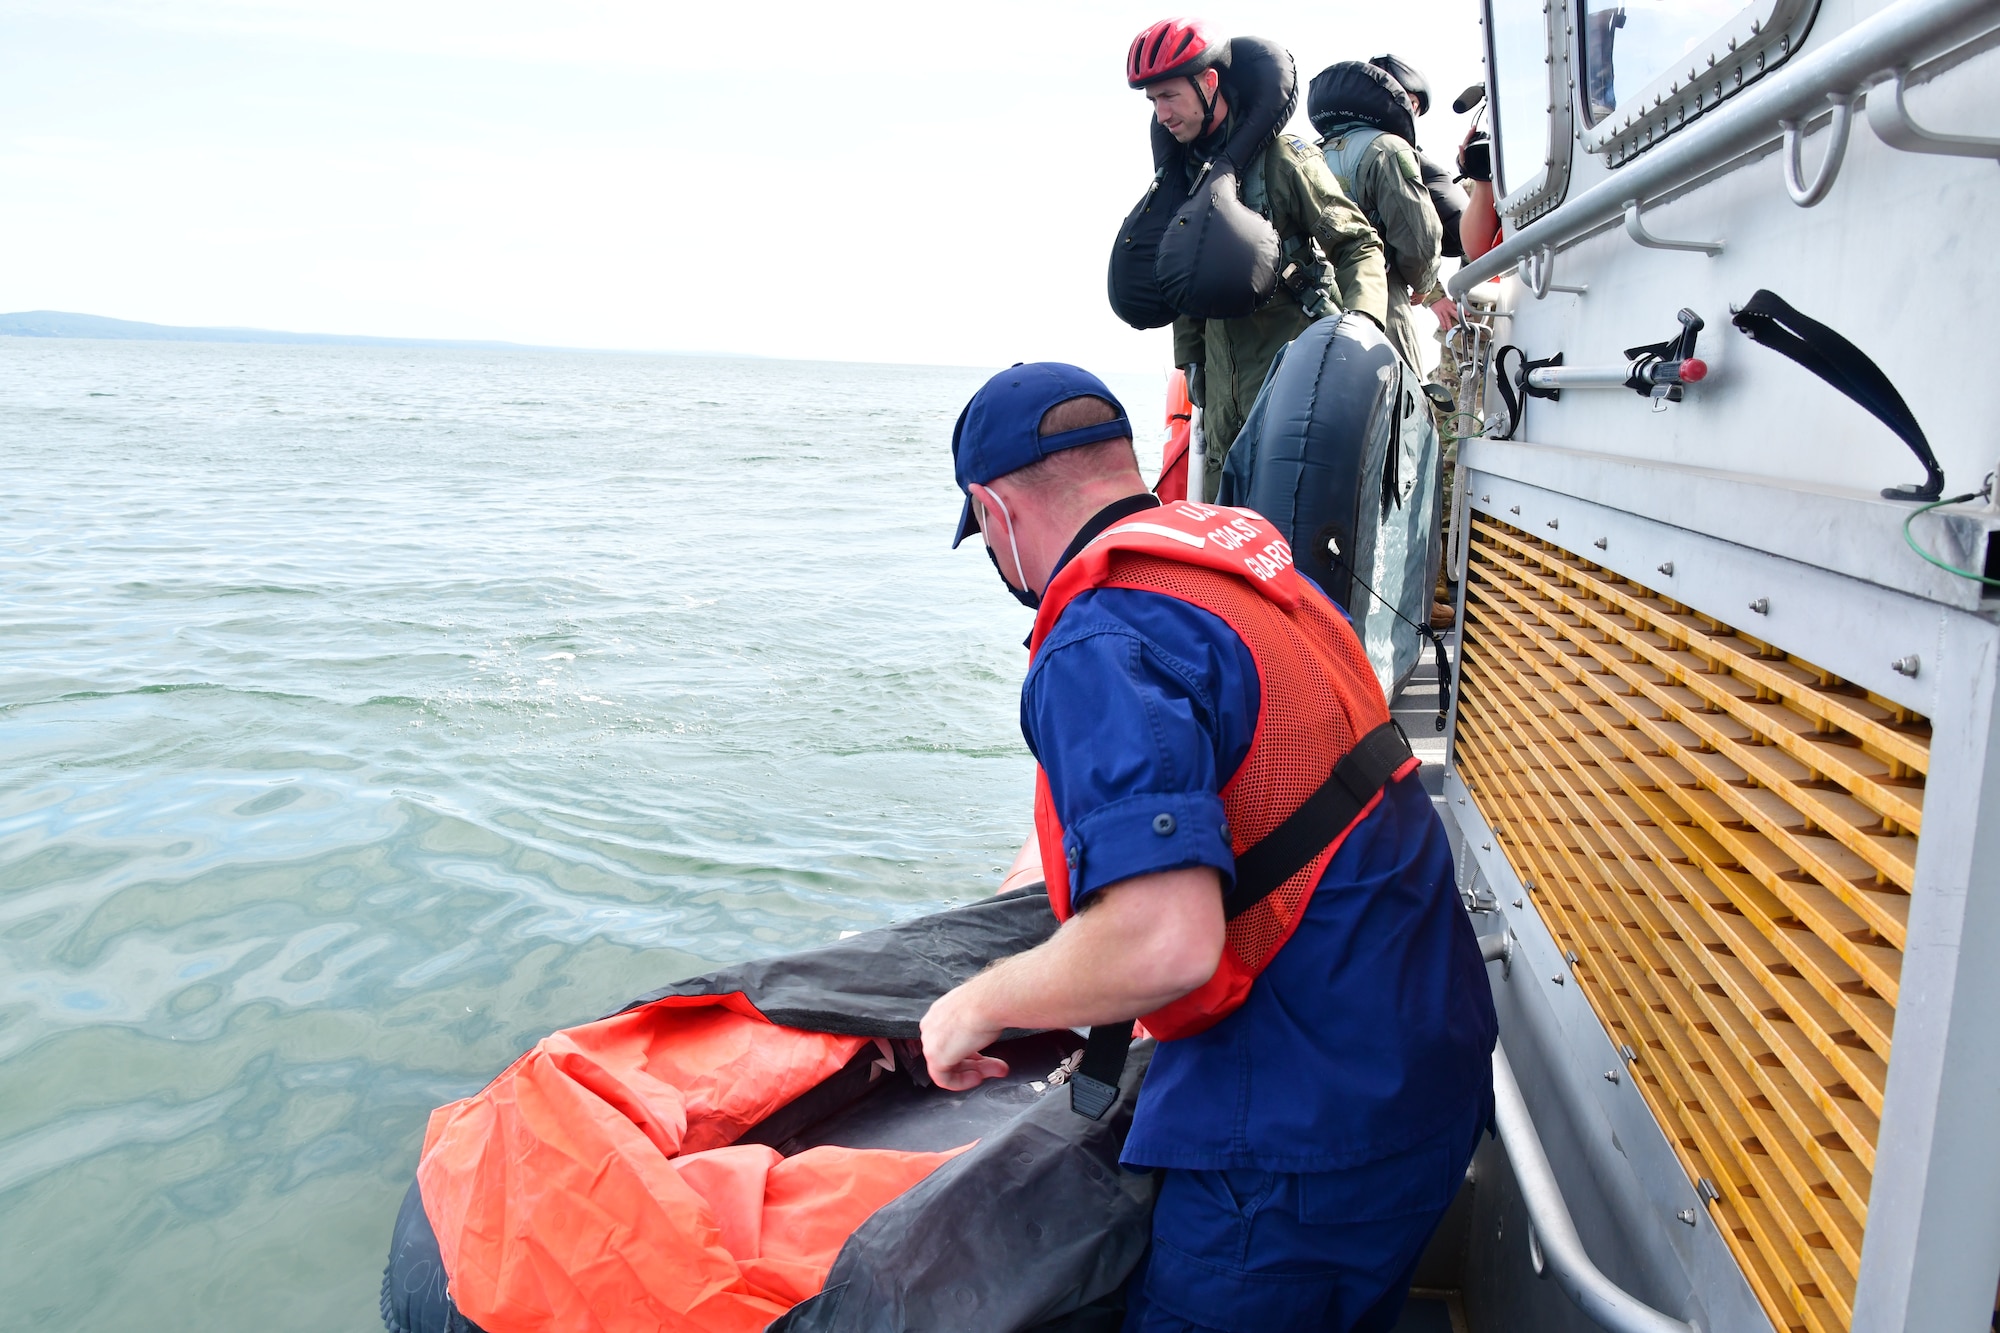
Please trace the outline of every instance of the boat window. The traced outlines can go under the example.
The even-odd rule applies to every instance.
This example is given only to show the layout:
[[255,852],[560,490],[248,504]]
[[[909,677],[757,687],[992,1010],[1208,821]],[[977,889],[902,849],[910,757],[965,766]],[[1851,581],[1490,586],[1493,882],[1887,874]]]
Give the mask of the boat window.
[[1496,195],[1505,198],[1530,182],[1546,166],[1550,144],[1550,58],[1547,10],[1544,0],[1487,0],[1487,27],[1489,46],[1489,99],[1491,103]]
[[1711,35],[1748,6],[1740,0],[1583,0],[1584,108],[1588,122],[1594,125],[1670,70],[1685,63],[1686,57],[1706,55]]

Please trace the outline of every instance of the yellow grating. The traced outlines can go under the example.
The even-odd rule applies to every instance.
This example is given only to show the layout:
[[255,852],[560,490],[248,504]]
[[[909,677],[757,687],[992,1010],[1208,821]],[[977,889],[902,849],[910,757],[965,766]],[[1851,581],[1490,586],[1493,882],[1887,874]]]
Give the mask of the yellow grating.
[[1921,818],[1931,728],[1925,719],[1512,527],[1474,516],[1455,763],[1545,923],[1574,961],[1572,974],[1617,1044],[1638,1053],[1629,1069],[1690,1174],[1720,1187],[1709,1208],[1776,1326],[1815,1332],[1848,1328],[1866,1214]]

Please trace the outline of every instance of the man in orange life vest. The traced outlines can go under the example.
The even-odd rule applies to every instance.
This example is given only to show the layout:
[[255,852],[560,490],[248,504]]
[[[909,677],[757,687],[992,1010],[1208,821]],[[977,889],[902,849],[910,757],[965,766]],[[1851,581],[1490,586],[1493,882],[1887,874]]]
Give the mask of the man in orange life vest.
[[1490,1109],[1495,1012],[1475,937],[1456,896],[1448,843],[1359,643],[1338,609],[1293,568],[1285,540],[1255,513],[1188,502],[1162,506],[1143,486],[1124,410],[1101,380],[1073,366],[1038,362],[1001,371],[970,400],[953,435],[957,481],[967,497],[957,540],[979,532],[1008,591],[1037,611],[1022,698],[1022,730],[1038,762],[1035,836],[1060,929],[1043,945],[1002,962],[937,1000],[922,1024],[931,1078],[956,1090],[1006,1071],[985,1049],[1007,1028],[1093,1027],[1074,1107],[1102,1115],[1136,1018],[1158,1039],[1123,1153],[1127,1168],[1162,1170],[1150,1255],[1127,1286],[1127,1330],[1390,1329],[1424,1245],[1455,1192]]

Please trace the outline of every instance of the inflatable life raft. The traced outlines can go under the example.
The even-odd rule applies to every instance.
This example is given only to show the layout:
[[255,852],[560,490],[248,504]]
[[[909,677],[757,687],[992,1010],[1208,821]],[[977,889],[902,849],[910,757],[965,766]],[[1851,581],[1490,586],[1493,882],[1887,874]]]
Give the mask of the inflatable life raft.
[[1318,320],[1278,353],[1225,461],[1217,502],[1252,509],[1277,525],[1292,547],[1298,567],[1349,615],[1388,698],[1394,698],[1416,669],[1442,557],[1442,493],[1439,439],[1417,374],[1400,360],[1377,325],[1353,313]]
[[396,1219],[380,1309],[390,1333],[610,1333],[977,1329],[1082,1332],[1118,1327],[1121,1287],[1147,1245],[1154,1179],[1117,1164],[1151,1043],[1135,1044],[1114,1106],[1098,1121],[1074,1113],[1061,1085],[1084,1044],[1074,1033],[1009,1032],[996,1048],[1011,1074],[960,1094],[930,1087],[917,1046],[918,1022],[934,999],[992,962],[1045,940],[1056,923],[1039,885],[792,955],[739,966],[673,985],[610,1016],[542,1039],[479,1093],[432,1113],[414,1182]]
[[1228,140],[1190,188],[1186,150],[1155,119],[1150,130],[1155,173],[1147,191],[1119,229],[1108,269],[1108,294],[1114,313],[1137,329],[1163,327],[1179,316],[1222,319],[1248,316],[1276,293],[1283,245],[1270,222],[1241,202],[1241,176],[1291,118],[1297,106],[1296,68],[1291,54],[1276,43],[1253,37],[1237,37],[1217,65],[1230,112]]

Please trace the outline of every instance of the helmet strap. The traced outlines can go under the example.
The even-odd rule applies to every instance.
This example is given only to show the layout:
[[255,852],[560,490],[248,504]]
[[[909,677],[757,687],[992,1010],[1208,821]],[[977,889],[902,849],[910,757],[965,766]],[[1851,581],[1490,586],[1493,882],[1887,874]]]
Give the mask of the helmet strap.
[[1214,128],[1214,103],[1204,90],[1202,74],[1207,71],[1203,71],[1193,76],[1190,80],[1192,87],[1203,110],[1203,118],[1202,127],[1198,138],[1206,138]]

